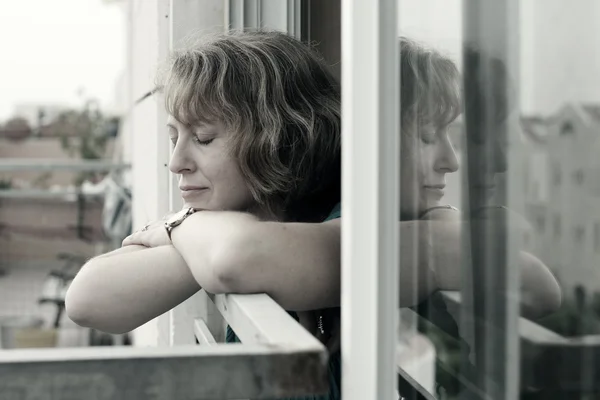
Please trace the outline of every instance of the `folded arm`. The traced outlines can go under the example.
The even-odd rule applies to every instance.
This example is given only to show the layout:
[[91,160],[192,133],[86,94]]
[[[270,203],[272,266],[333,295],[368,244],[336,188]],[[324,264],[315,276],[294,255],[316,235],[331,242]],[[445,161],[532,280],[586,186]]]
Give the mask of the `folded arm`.
[[112,252],[92,259],[84,265],[70,286],[65,299],[67,315],[78,325],[89,327],[112,333],[122,333],[131,331],[176,306],[197,292],[200,288],[181,256],[173,246],[163,246],[152,248],[140,246],[127,246]]
[[[312,224],[267,222],[259,221],[251,215],[232,212],[200,212],[192,215],[173,231],[171,245],[148,248],[141,246],[127,246],[114,252],[90,260],[74,280],[67,295],[67,313],[78,324],[110,332],[125,332],[133,329],[174,307],[202,288],[213,293],[267,293],[284,308],[295,311],[311,310],[339,306],[341,289],[340,264],[341,220]],[[408,221],[400,223],[401,236],[400,267],[400,307],[416,305],[437,289],[460,290],[462,264],[460,240],[462,225],[454,221]],[[535,258],[528,258],[527,268],[524,268],[524,282],[532,295],[529,308],[538,314],[536,306],[539,302],[552,305],[556,294],[553,280],[546,267]]]
[[[202,287],[212,293],[267,293],[287,310],[301,311],[340,306],[340,220],[314,224],[262,222],[247,214],[228,212],[201,212],[193,215],[172,232],[173,245],[156,247],[128,246],[94,258],[86,263],[70,286],[66,300],[67,314],[78,324],[116,333],[129,331],[160,315],[187,299]],[[435,289],[431,279],[418,279],[406,279],[403,284],[401,305],[411,305],[417,293],[429,293]],[[403,265],[414,265],[413,252],[403,251]],[[414,232],[418,222],[404,224],[409,232]],[[402,244],[407,248],[417,248],[406,237]],[[410,267],[410,274],[420,269]]]
[[[304,311],[339,306],[341,290],[341,220],[337,219],[321,223],[284,223],[259,221],[244,214],[234,213],[196,213],[173,232],[173,243],[183,256],[197,280],[206,288],[205,282],[212,282],[214,272],[204,267],[194,238],[202,237],[203,232],[227,231],[225,244],[216,256],[218,260],[218,275],[221,286],[212,288],[215,293],[267,293],[284,308],[295,311]],[[411,306],[436,290],[436,283],[429,265],[432,254],[424,252],[424,247],[418,243],[425,240],[424,230],[419,228],[422,223],[416,220],[399,223],[402,231],[401,252],[400,306]]]
[[[461,286],[462,263],[464,263],[460,253],[461,245],[461,231],[472,228],[469,224],[483,224],[474,230],[480,232],[487,230],[493,226],[496,234],[502,234],[516,237],[527,231],[532,229],[529,223],[522,217],[506,208],[493,207],[486,211],[485,215],[470,222],[463,220],[460,213],[454,210],[440,209],[428,214],[428,219],[431,225],[427,234],[436,247],[435,254],[432,258],[438,287],[444,290],[460,290]],[[517,258],[520,278],[521,315],[527,318],[536,319],[556,311],[561,306],[562,296],[560,286],[548,267],[537,256],[525,251],[520,251]]]

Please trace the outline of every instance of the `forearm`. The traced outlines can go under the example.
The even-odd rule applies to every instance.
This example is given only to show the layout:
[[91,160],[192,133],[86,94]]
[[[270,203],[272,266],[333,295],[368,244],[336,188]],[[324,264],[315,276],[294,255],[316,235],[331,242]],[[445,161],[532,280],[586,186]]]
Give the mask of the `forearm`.
[[[215,293],[252,293],[265,292],[289,310],[299,311],[339,306],[341,287],[340,277],[341,267],[340,243],[341,225],[340,220],[317,224],[266,223],[246,214],[221,212],[201,212],[193,215],[173,231],[172,239],[174,245],[185,260],[197,282],[208,291]],[[456,219],[437,221],[400,221],[399,307],[415,306],[436,290],[461,290],[464,260],[462,256],[462,231],[468,223]],[[525,285],[524,289],[532,301],[527,307],[530,311],[543,298],[548,298],[544,288]],[[544,273],[545,268],[542,264],[529,268],[531,276],[536,277]],[[551,279],[545,279],[545,284],[551,285]]]
[[562,292],[557,280],[543,262],[533,255],[522,251],[520,254],[521,268],[521,308],[522,316],[531,319],[538,319],[556,311],[560,308],[562,301]]
[[108,255],[94,258],[84,265],[70,286],[66,298],[66,309],[69,316],[77,324],[113,333],[120,333],[130,331],[171,309],[185,300],[200,289],[184,260],[173,246],[162,246],[154,248],[146,248],[142,246],[127,246]]
[[[186,260],[198,282],[208,290],[207,285],[216,293],[267,293],[288,310],[301,311],[340,306],[341,280],[341,221],[337,220],[316,224],[263,222],[239,213],[195,213],[195,219],[173,231],[172,242]],[[460,278],[455,272],[460,270],[459,241],[440,240],[440,245],[433,247],[428,243],[451,236],[457,228],[455,224],[444,224],[437,229],[429,230],[429,224],[422,221],[400,222],[401,235],[400,268],[400,306],[410,306],[418,303],[440,287],[435,274],[444,260],[445,266],[456,265],[449,269],[438,272],[445,285],[455,285]],[[215,269],[209,271],[202,267],[207,261],[198,263],[202,258],[202,246],[193,245],[199,242],[212,243],[215,258],[209,262]],[[434,237],[430,237],[433,230]]]
[[[316,224],[263,222],[245,214],[220,212],[200,212],[188,217],[183,224],[172,231],[172,242],[190,267],[196,281],[210,293],[267,293],[288,310],[300,311],[339,306],[341,289],[341,256],[340,252],[341,224],[339,220]],[[401,234],[400,269],[400,294],[399,305],[403,307],[415,305],[439,288],[440,283],[446,287],[457,288],[460,276],[460,247],[456,224],[436,224],[434,230],[426,221],[407,221],[400,223]]]
[[147,247],[140,245],[129,245],[131,246],[127,246],[121,247],[107,253],[101,254],[94,257],[93,259],[97,259],[111,257],[142,250],[147,249]]
[[[424,249],[419,256],[421,262],[415,264],[420,266],[422,273],[428,271],[428,279],[425,275],[419,278],[427,284],[421,286],[424,290],[416,299],[420,301],[433,290],[461,290],[463,283],[463,267],[471,262],[471,252],[467,249],[467,254],[463,257],[463,245],[461,239],[461,230],[469,228],[468,222],[447,221],[431,221],[427,224],[419,223],[418,228],[423,234],[419,234],[418,247]],[[521,275],[520,297],[522,316],[529,318],[538,318],[554,311],[561,305],[561,291],[557,281],[548,268],[538,258],[522,250],[517,257],[518,263],[516,267],[520,269]],[[509,231],[506,235],[516,235],[520,233],[521,226]],[[402,251],[407,252],[405,240],[401,241]],[[401,263],[411,262],[405,256],[401,256]],[[407,301],[401,294],[401,307]],[[401,275],[401,290],[408,282],[402,282]],[[401,266],[401,272],[407,270],[407,266]],[[412,237],[404,233],[404,239]],[[400,232],[406,232],[405,228]],[[413,259],[415,253],[413,249]]]
[[[207,291],[215,293],[267,293],[284,308],[294,311],[311,310],[339,305],[340,271],[340,235],[339,220],[322,223],[284,223],[260,221],[250,215],[241,213],[219,212],[200,212],[191,216],[180,226],[173,230],[172,239],[175,246],[185,259],[196,279]],[[206,253],[211,254],[207,260]]]
[[427,298],[430,294],[439,289],[456,290],[460,284],[460,242],[458,238],[456,224],[439,221],[403,221],[399,223],[400,234],[399,253],[399,307],[406,307],[414,306]]

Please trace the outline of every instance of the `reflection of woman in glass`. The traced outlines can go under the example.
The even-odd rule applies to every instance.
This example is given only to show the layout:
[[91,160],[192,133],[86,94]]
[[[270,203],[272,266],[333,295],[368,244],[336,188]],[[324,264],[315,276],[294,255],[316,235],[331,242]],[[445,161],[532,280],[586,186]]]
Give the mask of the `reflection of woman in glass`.
[[[412,171],[405,163],[405,159],[410,159],[417,166],[415,176],[439,177],[438,184],[443,181],[443,173],[457,171],[458,164],[447,133],[447,125],[458,115],[459,94],[457,88],[460,84],[460,77],[452,61],[435,51],[405,40],[402,45],[402,95],[403,105],[408,105],[408,110],[402,109],[404,132],[402,138],[404,170]],[[479,127],[468,136],[469,152],[476,152],[487,157],[472,157],[469,176],[470,206],[473,224],[488,223],[501,225],[506,218],[507,208],[488,205],[494,192],[496,175],[506,171],[506,141],[507,102],[503,92],[505,84],[502,64],[494,62],[492,70],[498,79],[492,81],[493,92],[498,94],[494,104],[496,112],[490,120],[484,112],[483,86],[479,76],[467,76],[463,93],[467,99],[466,103],[468,123]],[[532,318],[538,318],[558,309],[561,301],[561,292],[556,280],[545,265],[537,257],[521,251],[518,257],[521,270],[521,315]],[[445,342],[445,353],[459,355],[461,347],[469,347],[461,337],[457,322],[448,311],[444,300],[439,293],[435,292],[413,308],[429,322],[421,321],[420,328],[429,333],[436,343]],[[442,198],[436,202],[422,202],[410,216],[428,220],[434,224],[452,229],[457,236],[440,236],[436,229],[431,229],[432,247],[459,246],[458,233],[468,226],[456,208],[445,206]],[[460,288],[462,271],[460,266],[442,261],[435,265],[434,271],[438,289],[456,290]],[[438,385],[444,387],[448,393],[457,393],[461,384],[444,370],[438,370]],[[480,53],[469,48],[465,55],[466,71],[473,73],[479,69]],[[402,191],[410,193],[412,198],[425,197],[418,192],[428,193],[429,185],[413,185],[412,191],[405,187],[406,179],[403,171]],[[411,118],[405,115],[413,108],[419,109],[414,114],[420,116]],[[411,132],[418,132],[420,140],[415,140]],[[405,125],[408,120],[412,123],[413,129]],[[476,368],[462,373],[476,373]],[[445,114],[450,117],[443,124]],[[415,98],[405,97],[415,94]]]
[[[472,230],[472,246],[477,250],[478,245],[482,244],[481,240],[500,240],[504,237],[520,237],[531,228],[524,218],[512,212],[506,206],[506,190],[496,190],[507,169],[508,161],[509,131],[520,129],[517,110],[513,107],[516,91],[510,80],[507,68],[502,60],[472,46],[465,46],[463,58],[464,64],[464,73],[465,123],[467,132],[469,205],[471,218],[476,220],[488,220],[487,228],[493,226],[495,231],[495,239],[478,234],[485,224],[475,225]],[[520,279],[521,288],[538,288],[521,291],[522,316],[538,318],[558,309],[561,302],[561,291],[555,278],[550,271],[537,256],[521,250],[520,257],[524,261]],[[481,257],[482,261],[485,255],[472,252],[474,258]],[[506,247],[498,246],[497,250],[506,254]],[[497,269],[506,267],[498,264]],[[540,273],[530,273],[534,269]],[[545,267],[537,269],[541,265]]]
[[[401,215],[403,220],[428,219],[434,224],[431,233],[432,247],[460,246],[456,240],[464,224],[457,209],[446,205],[443,200],[446,173],[457,172],[459,164],[448,134],[448,128],[461,111],[460,77],[455,65],[451,60],[438,52],[406,39],[401,39],[401,123],[402,129],[401,164]],[[532,255],[522,252],[520,258],[522,270],[522,295],[530,301],[524,303],[522,312],[527,316],[538,317],[555,310],[560,302],[560,291],[555,279],[544,264]],[[497,134],[479,132],[478,137],[468,138],[475,143],[475,149],[483,152],[486,139],[498,144],[492,148],[498,153],[492,158],[493,163],[472,168],[478,172],[469,184],[476,193],[473,197],[479,202],[473,209],[490,218],[497,218],[500,211],[491,211],[485,208],[493,191],[495,175],[506,170],[506,141],[501,133]],[[460,267],[442,262],[434,267],[437,289],[456,290],[460,288]],[[443,226],[450,230],[455,230],[457,237],[447,236],[445,242],[435,229]],[[471,108],[469,115],[477,114],[481,100],[465,105]],[[475,91],[480,87],[474,83],[464,88],[468,91]],[[506,120],[505,113],[500,113],[498,121],[502,123]],[[503,104],[497,102],[499,110]]]

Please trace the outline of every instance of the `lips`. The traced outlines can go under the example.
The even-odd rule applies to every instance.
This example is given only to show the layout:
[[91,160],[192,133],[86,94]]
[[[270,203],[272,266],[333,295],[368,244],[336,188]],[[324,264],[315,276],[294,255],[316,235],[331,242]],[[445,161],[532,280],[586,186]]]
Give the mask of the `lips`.
[[424,188],[426,191],[432,195],[440,198],[444,196],[445,192],[445,185],[425,185]]
[[204,187],[194,186],[189,186],[185,185],[187,186],[181,186],[179,187],[181,191],[181,196],[184,198],[191,198],[200,195],[205,192],[208,188]]
[[196,186],[188,185],[183,185],[178,188],[182,191],[186,191],[199,190],[203,190],[207,188],[205,187]]

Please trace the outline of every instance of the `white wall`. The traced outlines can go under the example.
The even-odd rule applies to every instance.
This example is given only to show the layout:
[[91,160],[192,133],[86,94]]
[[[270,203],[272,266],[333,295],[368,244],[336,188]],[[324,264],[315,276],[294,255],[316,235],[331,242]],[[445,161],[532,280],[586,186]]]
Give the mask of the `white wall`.
[[[168,176],[165,161],[168,160],[169,147],[166,135],[160,135],[160,119],[164,117],[156,96],[152,96],[133,108],[129,118],[126,133],[131,136],[123,138],[129,142],[125,147],[129,149],[129,154],[124,158],[132,160],[133,204],[133,228],[138,229],[150,220],[158,219],[168,211]],[[130,0],[128,4],[128,17],[127,32],[130,57],[128,61],[128,86],[131,99],[136,99],[153,88],[159,60],[166,55],[168,36],[162,35],[160,21],[160,12],[168,13],[168,0]],[[162,328],[162,336],[169,336],[165,331],[165,326],[157,318],[134,332],[134,341],[136,345],[147,346],[166,345],[165,341],[160,342]]]
[[[162,66],[173,46],[177,47],[181,39],[192,33],[205,32],[224,29],[224,1],[210,0],[177,0],[173,5],[171,0],[129,0],[127,4],[127,35],[128,49],[127,70],[125,83],[128,93],[129,105],[155,87],[158,68]],[[153,95],[140,103],[131,110],[123,125],[123,159],[132,163],[131,179],[133,191],[133,228],[138,229],[151,220],[159,219],[171,209],[170,205],[177,207],[176,196],[170,196],[170,174],[168,167],[170,148],[168,137],[165,132],[166,112],[160,95]],[[137,330],[134,335],[134,344],[144,346],[169,345],[180,336],[179,332],[192,333],[192,325],[173,330],[180,327],[172,322],[183,318],[178,317],[179,310],[185,315],[189,314],[183,306],[150,322]]]

